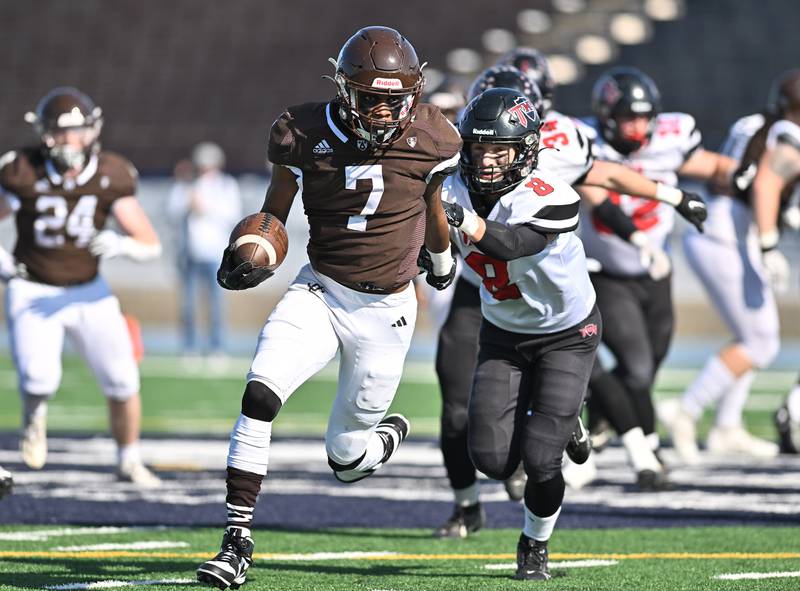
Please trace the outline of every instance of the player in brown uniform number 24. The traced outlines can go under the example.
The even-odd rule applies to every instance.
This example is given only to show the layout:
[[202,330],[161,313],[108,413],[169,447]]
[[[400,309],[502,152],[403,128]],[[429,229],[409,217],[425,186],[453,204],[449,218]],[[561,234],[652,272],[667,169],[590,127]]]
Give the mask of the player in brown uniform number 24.
[[[263,209],[284,222],[299,187],[311,231],[307,249],[311,265],[304,266],[263,327],[242,400],[242,411],[232,433],[227,464],[227,525],[220,553],[197,569],[198,580],[223,589],[242,584],[252,560],[253,544],[250,531],[256,499],[266,472],[272,422],[291,392],[340,353],[339,383],[326,434],[326,450],[335,478],[348,483],[367,477],[388,460],[408,433],[409,422],[400,415],[385,416],[395,394],[415,324],[416,300],[411,280],[418,274],[418,254],[428,267],[427,282],[441,290],[452,282],[456,263],[450,252],[447,223],[440,201],[441,181],[457,167],[461,141],[457,131],[434,106],[418,103],[424,80],[415,50],[396,30],[371,26],[358,31],[344,44],[336,63],[336,98],[329,103],[309,103],[289,108],[272,126],[268,157],[275,166]],[[227,250],[217,277],[223,288],[242,289],[256,284],[269,274],[246,263],[233,269]]]
[[[156,487],[161,481],[142,464],[138,448],[140,417],[139,375],[131,339],[117,300],[98,272],[99,257],[125,256],[142,261],[159,256],[161,249],[158,238],[135,196],[137,173],[129,161],[119,155],[100,150],[101,110],[84,94],[73,88],[64,87],[51,90],[26,117],[41,139],[41,145],[8,152],[0,158],[0,218],[14,214],[18,239],[12,255],[0,248],[0,279],[7,281],[6,298],[7,320],[23,406],[22,458],[29,467],[37,469],[45,465],[47,452],[46,425],[47,400],[57,392],[62,374],[61,355],[65,335],[69,337],[94,374],[109,403],[112,435],[119,446],[117,477],[145,487]],[[103,229],[108,216],[113,216],[126,235]]]

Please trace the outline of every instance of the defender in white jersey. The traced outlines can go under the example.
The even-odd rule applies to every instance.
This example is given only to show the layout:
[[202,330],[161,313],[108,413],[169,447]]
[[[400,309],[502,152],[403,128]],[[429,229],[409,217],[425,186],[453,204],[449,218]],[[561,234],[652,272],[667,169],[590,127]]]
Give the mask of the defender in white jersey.
[[[659,448],[651,392],[656,371],[667,352],[673,329],[669,262],[659,269],[643,263],[638,248],[615,233],[595,211],[583,213],[581,235],[588,257],[599,263],[601,270],[591,275],[597,293],[598,306],[605,319],[606,331],[602,339],[617,359],[617,367],[613,374],[604,372],[598,363],[592,378],[591,410],[605,415],[623,439],[642,489],[658,489],[667,486],[660,463],[653,462],[650,454],[642,455],[638,450]],[[727,185],[736,166],[734,159],[701,149],[701,136],[692,117],[682,113],[661,113],[659,92],[652,80],[634,68],[615,68],[602,75],[595,85],[592,94],[594,117],[585,121],[585,129],[593,141],[595,157],[625,164],[666,185],[675,185],[679,174]],[[630,218],[636,231],[632,236],[646,235],[649,243],[662,252],[666,249],[666,240],[674,224],[674,211],[663,204],[620,193],[606,192],[608,198],[618,204]],[[586,195],[597,189],[584,189]]]
[[[467,450],[467,409],[472,382],[471,377],[477,355],[479,330],[481,321],[479,288],[482,278],[467,265],[460,265],[461,275],[455,285],[447,316],[439,334],[436,361],[436,370],[442,397],[440,444],[447,475],[455,496],[455,507],[450,518],[433,531],[435,537],[462,538],[482,528],[485,518],[480,503],[476,471]],[[583,183],[653,198],[677,194],[677,209],[690,221],[699,226],[705,215],[705,206],[698,196],[656,183],[624,165],[593,159],[591,144],[572,119],[551,109],[552,102],[543,95],[552,96],[552,86],[543,92],[534,80],[550,80],[546,61],[542,55],[525,74],[512,65],[498,65],[488,68],[477,77],[469,91],[470,100],[491,88],[510,88],[523,92],[543,118],[538,168],[554,173],[569,184]],[[564,470],[565,478],[570,486],[577,488],[593,477],[594,467],[588,456],[591,445],[580,422],[568,447]],[[602,203],[594,203],[596,210],[606,224],[626,239],[635,234],[635,228],[628,217],[609,200],[603,197]],[[525,472],[521,467],[504,483],[510,498],[518,502],[524,496]],[[640,256],[647,259],[650,266],[657,267],[668,260],[667,256],[649,245],[641,231]],[[516,52],[530,63],[530,55],[541,55],[529,48],[521,48]],[[455,358],[471,363],[470,367],[456,366],[450,361]],[[653,455],[651,464],[658,462]]]
[[479,352],[468,409],[468,447],[475,467],[493,479],[507,479],[522,462],[528,478],[524,494],[525,522],[517,547],[517,579],[548,579],[547,544],[559,515],[564,493],[561,459],[576,424],[599,341],[601,324],[581,245],[574,233],[578,221],[579,195],[556,175],[536,169],[540,121],[533,104],[520,92],[505,88],[493,88],[469,102],[458,127],[464,143],[459,178],[447,181],[442,193],[453,239],[468,266],[481,277],[480,295],[483,318],[479,340]]
[[[740,161],[738,186],[735,191],[715,196],[712,200],[706,235],[685,236],[685,248],[688,260],[707,290],[715,307],[733,334],[733,341],[710,358],[679,401],[667,401],[659,408],[672,432],[678,450],[685,461],[694,463],[698,457],[694,426],[706,407],[717,405],[715,424],[707,438],[708,452],[745,454],[757,457],[774,457],[780,449],[774,443],[754,437],[743,428],[742,413],[756,369],[768,366],[777,355],[780,345],[779,322],[773,291],[784,286],[788,279],[788,264],[777,248],[780,207],[787,204],[800,182],[800,70],[783,75],[773,86],[771,105],[763,113],[742,117],[732,127],[722,149],[724,153]],[[800,425],[800,404],[786,405],[785,413],[779,413],[779,428],[786,448],[784,434],[791,433],[791,416]]]

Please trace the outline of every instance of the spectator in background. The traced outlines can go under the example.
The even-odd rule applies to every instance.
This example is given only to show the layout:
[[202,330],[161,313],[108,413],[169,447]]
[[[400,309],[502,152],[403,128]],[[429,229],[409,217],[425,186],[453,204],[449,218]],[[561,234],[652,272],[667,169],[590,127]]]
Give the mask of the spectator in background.
[[181,225],[181,241],[178,265],[183,284],[182,318],[183,351],[187,356],[200,353],[196,323],[198,292],[200,286],[205,289],[209,314],[209,343],[206,351],[212,355],[223,355],[223,311],[222,292],[216,282],[219,253],[227,247],[230,230],[241,217],[241,196],[236,180],[224,172],[225,158],[223,150],[216,144],[204,141],[193,148],[191,160],[196,178],[187,173],[186,161],[179,162],[175,168],[176,181],[169,196],[168,211],[170,217]]

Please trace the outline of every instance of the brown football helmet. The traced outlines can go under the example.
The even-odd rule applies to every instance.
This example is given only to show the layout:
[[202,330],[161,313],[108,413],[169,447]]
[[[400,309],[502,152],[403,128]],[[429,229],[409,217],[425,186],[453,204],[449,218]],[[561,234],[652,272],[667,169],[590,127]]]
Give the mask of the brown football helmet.
[[[334,77],[340,109],[340,116],[357,136],[366,140],[374,147],[386,146],[397,140],[402,134],[403,129],[412,121],[424,84],[424,78],[417,54],[410,42],[394,29],[378,26],[370,26],[359,30],[343,46],[336,61],[336,72]],[[384,108],[374,109],[380,105],[387,107],[391,113],[390,118]],[[376,112],[384,112],[383,116],[377,115]]]
[[[39,102],[35,111],[26,113],[25,120],[33,126],[40,139],[44,153],[62,170],[83,168],[92,154],[100,151],[99,138],[103,122],[101,109],[85,94],[73,87],[58,87],[46,94]],[[65,139],[67,131],[73,131],[81,134],[80,141],[76,143],[70,142]]]
[[790,119],[797,123],[800,123],[800,69],[794,69],[783,73],[774,81],[770,90],[767,105],[767,109],[769,113],[779,117]]

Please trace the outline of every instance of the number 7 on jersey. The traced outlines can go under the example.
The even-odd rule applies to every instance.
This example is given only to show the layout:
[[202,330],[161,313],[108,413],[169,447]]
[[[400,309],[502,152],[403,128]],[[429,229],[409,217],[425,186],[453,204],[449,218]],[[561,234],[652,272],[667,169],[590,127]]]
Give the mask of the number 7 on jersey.
[[377,210],[384,191],[384,182],[382,174],[382,165],[362,165],[360,166],[349,166],[345,167],[345,188],[349,190],[355,190],[357,181],[368,179],[372,181],[372,188],[365,205],[359,215],[349,216],[347,226],[348,230],[362,231],[366,231],[367,221],[367,216],[374,214]]

